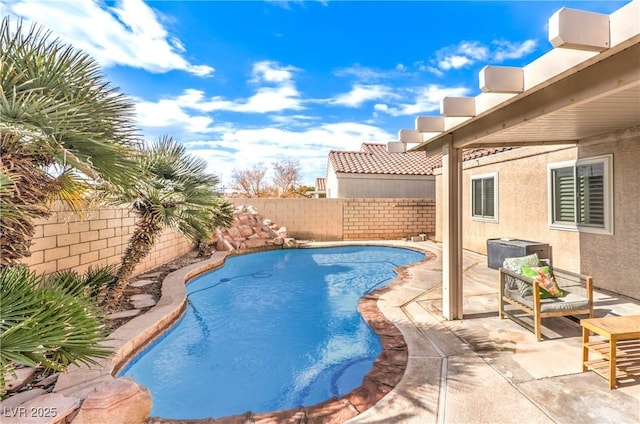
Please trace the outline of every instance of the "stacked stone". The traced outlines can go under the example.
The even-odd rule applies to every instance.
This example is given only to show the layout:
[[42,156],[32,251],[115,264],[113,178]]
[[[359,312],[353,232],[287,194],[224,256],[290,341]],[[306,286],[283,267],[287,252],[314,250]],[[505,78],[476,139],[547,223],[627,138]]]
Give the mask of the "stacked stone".
[[294,247],[295,242],[288,235],[286,227],[281,227],[271,221],[272,220],[262,218],[254,207],[241,205],[235,208],[233,214],[234,218],[233,222],[229,228],[218,229],[212,241],[217,251],[229,251],[237,249],[246,249],[277,245],[287,247]]

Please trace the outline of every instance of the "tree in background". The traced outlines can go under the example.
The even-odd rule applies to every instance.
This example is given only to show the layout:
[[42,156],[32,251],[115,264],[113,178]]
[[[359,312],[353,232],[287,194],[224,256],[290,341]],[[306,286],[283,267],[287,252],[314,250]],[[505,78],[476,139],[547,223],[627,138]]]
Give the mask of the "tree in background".
[[277,195],[280,197],[287,197],[295,192],[300,180],[300,165],[298,161],[290,159],[282,159],[272,163],[273,175],[272,181],[276,189]]
[[148,254],[154,245],[157,236],[167,227],[175,228],[187,238],[195,243],[202,239],[210,239],[215,228],[219,226],[228,226],[232,221],[233,206],[225,201],[216,190],[219,183],[218,177],[205,172],[207,164],[203,159],[187,154],[185,147],[168,136],[164,136],[154,143],[142,148],[139,167],[143,172],[143,178],[118,196],[130,205],[137,216],[135,229],[123,254],[120,267],[117,273],[118,283],[111,296],[110,306],[117,305],[135,268]]
[[87,199],[96,197],[87,194],[105,186],[127,186],[138,174],[134,160],[137,137],[133,121],[134,104],[104,80],[98,64],[86,54],[51,37],[50,33],[34,25],[28,32],[23,31],[21,23],[12,25],[6,16],[0,24],[0,206],[2,231],[0,237],[1,254],[0,269],[13,264],[29,254],[29,248],[34,231],[33,220],[50,216],[50,204],[53,199],[63,199],[77,211]]
[[269,170],[262,162],[245,169],[237,169],[232,172],[232,187],[240,192],[241,196],[251,197],[288,197],[298,195],[305,195],[298,191],[298,187],[300,178],[300,166],[298,160],[286,159],[282,159],[271,163],[271,180],[272,184],[268,185],[266,181]]
[[267,188],[265,182],[265,178],[268,170],[264,163],[258,163],[249,168],[243,169],[237,169],[232,172],[232,187],[240,192],[247,197],[262,197],[267,193]]

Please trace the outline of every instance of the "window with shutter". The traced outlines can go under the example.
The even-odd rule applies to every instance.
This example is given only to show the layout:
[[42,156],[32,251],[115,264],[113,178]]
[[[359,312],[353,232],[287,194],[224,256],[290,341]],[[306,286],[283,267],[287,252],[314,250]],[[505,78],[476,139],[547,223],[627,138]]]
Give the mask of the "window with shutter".
[[605,214],[604,193],[604,163],[577,166],[577,179],[578,187],[577,192],[578,212],[578,224],[604,227]]
[[565,223],[570,224],[575,223],[575,207],[574,170],[572,167],[552,169],[552,180],[554,196],[553,197],[553,221],[557,223]]
[[576,161],[549,165],[550,193],[550,226],[557,228],[577,229],[581,231],[613,234],[612,170],[612,155],[583,159]]

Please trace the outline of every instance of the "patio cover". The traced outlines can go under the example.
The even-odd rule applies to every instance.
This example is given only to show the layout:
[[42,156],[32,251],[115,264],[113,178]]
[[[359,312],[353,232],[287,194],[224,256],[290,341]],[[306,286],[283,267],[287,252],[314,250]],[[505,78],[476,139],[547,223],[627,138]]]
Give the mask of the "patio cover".
[[563,8],[549,19],[549,38],[555,48],[523,68],[487,67],[480,72],[480,82],[483,93],[474,98],[446,98],[441,102],[441,117],[420,117],[416,119],[416,131],[432,136],[409,151],[421,150],[430,155],[443,154],[443,316],[448,319],[462,319],[462,192],[462,149],[507,146],[523,146],[553,144],[585,144],[595,140],[606,143],[606,134],[617,132],[640,134],[640,0],[634,0],[610,15],[605,15]]

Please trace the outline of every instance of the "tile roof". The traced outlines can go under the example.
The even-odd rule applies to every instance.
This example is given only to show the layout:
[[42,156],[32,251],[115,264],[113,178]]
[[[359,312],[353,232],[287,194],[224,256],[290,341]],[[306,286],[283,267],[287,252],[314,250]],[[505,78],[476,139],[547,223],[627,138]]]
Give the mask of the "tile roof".
[[316,177],[315,186],[316,191],[326,191],[326,179],[324,178],[319,178],[321,177],[317,178]]
[[482,157],[488,156],[517,148],[515,147],[501,147],[497,148],[483,148],[469,149],[465,149],[463,153],[463,161],[475,159]]
[[[441,155],[429,157],[422,151],[399,153],[389,153],[385,144],[363,143],[360,151],[330,151],[329,160],[336,173],[382,174],[395,175],[433,175],[433,169],[442,167],[442,159]],[[516,147],[500,147],[494,148],[465,149],[463,153],[463,161],[475,159],[514,149]],[[316,179],[316,188],[320,183]]]
[[329,154],[329,161],[336,173],[382,174],[395,175],[433,175],[432,169],[440,165],[441,157],[427,157],[424,152],[389,153],[385,144],[363,143],[360,151],[331,151]]

